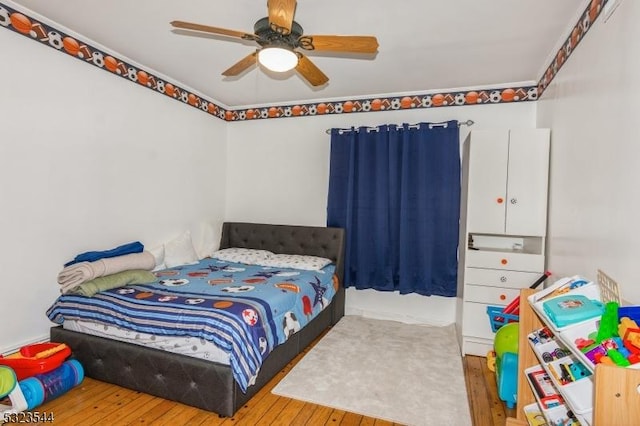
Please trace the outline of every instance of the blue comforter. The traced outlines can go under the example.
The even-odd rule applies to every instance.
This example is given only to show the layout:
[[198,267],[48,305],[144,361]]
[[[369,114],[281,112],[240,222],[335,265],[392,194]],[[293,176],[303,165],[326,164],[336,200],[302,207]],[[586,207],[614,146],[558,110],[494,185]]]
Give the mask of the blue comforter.
[[92,297],[68,294],[60,296],[46,312],[51,321],[61,324],[65,319],[84,320],[113,325],[131,330],[160,335],[197,337],[211,341],[230,354],[230,363],[235,379],[244,392],[253,383],[263,361],[271,351],[315,317],[329,304],[335,293],[334,265],[330,265],[319,271],[308,271],[292,269],[280,269],[220,261],[215,259],[204,259],[197,264],[173,268],[156,272],[159,281],[150,284],[129,286],[100,292]]

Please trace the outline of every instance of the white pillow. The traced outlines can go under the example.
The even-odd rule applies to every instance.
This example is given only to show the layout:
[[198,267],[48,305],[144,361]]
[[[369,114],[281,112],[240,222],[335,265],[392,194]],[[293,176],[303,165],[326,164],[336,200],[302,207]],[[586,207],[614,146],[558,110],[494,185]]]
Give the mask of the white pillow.
[[266,261],[269,258],[274,255],[272,252],[265,250],[242,248],[228,248],[219,250],[213,253],[211,257],[221,260],[235,263],[254,264],[259,265]]
[[279,268],[288,268],[306,270],[317,271],[332,263],[332,260],[325,258],[315,256],[305,255],[277,254],[275,254],[259,264],[262,266],[267,266]]
[[164,245],[159,245],[149,250],[150,253],[154,256],[155,262],[155,267],[153,271],[161,270],[162,269],[166,269],[166,266],[164,262],[165,254],[165,249]]
[[219,248],[221,233],[221,223],[200,222],[196,226],[192,227],[192,238],[194,249],[195,249],[199,259],[203,259],[212,255]]
[[164,244],[165,253],[164,258],[164,263],[168,269],[169,268],[184,265],[190,265],[198,263],[198,256],[193,246],[190,231],[186,231],[181,235],[170,241]]

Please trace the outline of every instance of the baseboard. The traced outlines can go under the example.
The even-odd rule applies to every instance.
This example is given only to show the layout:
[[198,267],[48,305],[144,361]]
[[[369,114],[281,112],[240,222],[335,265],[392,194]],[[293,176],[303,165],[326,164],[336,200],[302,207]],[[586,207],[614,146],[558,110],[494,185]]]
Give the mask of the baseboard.
[[49,342],[49,335],[45,334],[34,338],[22,341],[17,343],[12,346],[4,347],[0,347],[0,354],[4,356],[17,352],[21,348],[28,345],[38,343]]
[[471,355],[483,357],[486,357],[489,351],[493,350],[493,343],[491,340],[469,337],[463,337],[462,344],[462,349],[463,355]]

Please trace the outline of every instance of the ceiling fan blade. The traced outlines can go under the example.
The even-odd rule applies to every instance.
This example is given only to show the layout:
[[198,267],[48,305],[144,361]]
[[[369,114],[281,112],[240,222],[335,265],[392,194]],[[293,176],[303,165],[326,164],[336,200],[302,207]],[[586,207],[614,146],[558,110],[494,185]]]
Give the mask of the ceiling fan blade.
[[379,45],[375,36],[351,36],[329,35],[305,35],[299,38],[298,43],[300,47],[306,50],[328,51],[341,52],[364,53],[375,53]]
[[204,25],[193,23],[181,21],[173,21],[169,24],[177,28],[200,31],[210,33],[217,34],[249,40],[256,40],[257,36],[253,34],[232,30]]
[[296,0],[267,0],[268,8],[269,22],[272,28],[273,29],[284,34],[289,34],[291,31],[293,19],[296,7]]
[[296,71],[300,73],[312,86],[320,86],[328,82],[329,78],[312,62],[304,55],[298,52],[299,58],[298,64],[296,67]]
[[222,75],[227,76],[236,76],[240,74],[247,69],[253,65],[257,64],[257,50],[242,59],[232,66],[223,72]]

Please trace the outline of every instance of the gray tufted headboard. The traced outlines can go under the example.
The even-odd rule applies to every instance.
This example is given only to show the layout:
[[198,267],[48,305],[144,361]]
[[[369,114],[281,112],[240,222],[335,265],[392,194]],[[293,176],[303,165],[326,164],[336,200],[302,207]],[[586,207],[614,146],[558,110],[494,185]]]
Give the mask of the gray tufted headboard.
[[344,230],[340,228],[306,226],[280,225],[234,222],[224,222],[222,230],[220,248],[235,247],[261,249],[284,254],[303,254],[324,257],[333,260],[336,264],[336,273],[341,284],[343,282],[344,266],[343,258],[344,252]]

